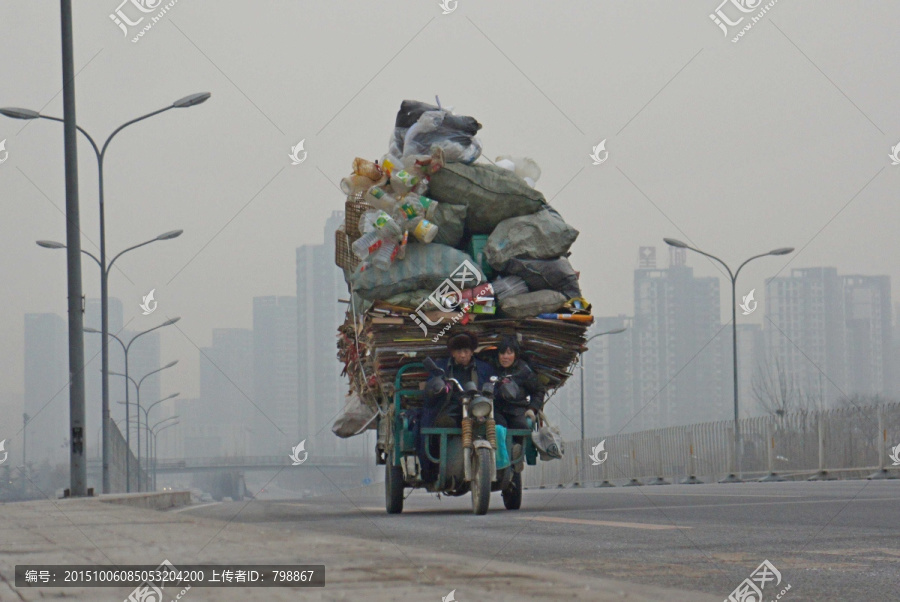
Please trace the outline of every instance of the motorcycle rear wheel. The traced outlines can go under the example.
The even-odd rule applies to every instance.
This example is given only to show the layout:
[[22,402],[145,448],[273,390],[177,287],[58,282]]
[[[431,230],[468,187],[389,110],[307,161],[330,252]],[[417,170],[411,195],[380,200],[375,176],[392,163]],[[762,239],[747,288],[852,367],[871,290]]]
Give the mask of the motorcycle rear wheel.
[[510,485],[502,491],[502,498],[506,509],[511,510],[516,510],[520,509],[521,505],[523,488],[522,483],[522,474],[519,472],[514,472]]
[[393,466],[389,458],[385,465],[386,470],[385,481],[385,488],[386,510],[388,514],[402,513],[404,499],[403,495],[405,485],[403,472],[401,466]]

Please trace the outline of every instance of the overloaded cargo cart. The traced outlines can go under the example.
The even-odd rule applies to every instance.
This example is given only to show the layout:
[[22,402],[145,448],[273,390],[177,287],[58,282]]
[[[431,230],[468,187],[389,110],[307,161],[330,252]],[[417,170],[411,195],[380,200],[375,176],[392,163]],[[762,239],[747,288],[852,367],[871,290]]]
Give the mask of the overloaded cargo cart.
[[[548,392],[563,386],[585,344],[585,331],[592,322],[589,303],[582,297],[578,275],[569,261],[569,249],[578,235],[535,187],[541,171],[531,158],[504,156],[486,162],[476,133],[482,126],[472,117],[454,115],[449,109],[416,101],[404,101],[397,115],[387,154],[375,161],[356,158],[340,186],[346,195],[344,224],[335,232],[336,263],[343,271],[348,290],[346,319],[338,334],[338,357],[350,382],[344,410],[332,429],[341,438],[377,428],[377,462],[386,465],[386,503],[389,513],[402,511],[404,487],[421,487],[434,492],[459,495],[472,491],[474,512],[484,514],[491,489],[502,491],[506,508],[517,508],[521,500],[521,474],[512,468],[524,458],[533,465],[538,454],[548,460],[561,454],[561,442],[547,446],[559,436],[539,413],[531,429],[505,429],[494,423],[490,389],[474,390],[449,378],[447,388],[458,387],[464,415],[461,428],[418,427],[427,382],[447,376],[431,360],[448,357],[447,340],[463,331],[477,337],[476,357],[488,359],[503,335],[513,335],[523,356]],[[424,446],[429,460],[440,466],[437,476],[427,476],[420,465]]]

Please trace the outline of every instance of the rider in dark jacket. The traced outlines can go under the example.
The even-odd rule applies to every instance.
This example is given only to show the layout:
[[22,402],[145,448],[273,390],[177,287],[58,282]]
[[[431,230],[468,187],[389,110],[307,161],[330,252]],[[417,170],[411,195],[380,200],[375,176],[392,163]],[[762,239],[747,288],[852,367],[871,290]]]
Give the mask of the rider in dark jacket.
[[[452,357],[436,360],[435,365],[444,371],[444,381],[454,377],[463,387],[468,382],[474,382],[479,390],[494,374],[493,367],[488,363],[474,357],[474,352],[477,347],[477,338],[473,333],[464,332],[451,338],[448,342],[448,348]],[[459,427],[462,415],[460,399],[461,393],[456,389],[437,393],[427,386],[422,420],[423,426],[434,426]],[[454,424],[437,424],[436,420],[443,423],[445,415],[453,419]]]
[[[520,357],[520,346],[515,336],[504,336],[498,348],[497,364],[495,368],[499,380],[495,389],[495,421],[508,428],[528,428],[525,415],[530,411],[534,415],[544,407],[545,389],[527,362]],[[509,394],[509,387],[502,386],[508,382],[516,383],[514,397]]]
[[[493,367],[488,363],[473,357],[479,341],[473,333],[463,332],[452,337],[448,342],[448,349],[452,357],[439,359],[434,362],[444,373],[443,382],[433,375],[426,385],[420,427],[439,427],[460,428],[462,415],[461,393],[451,385],[447,385],[449,378],[454,378],[464,387],[468,381],[474,382],[479,390],[494,374]],[[424,481],[432,481],[436,476],[436,466],[425,454],[426,435],[418,435],[420,429],[416,429],[417,449]],[[433,456],[438,453],[438,449],[432,449]],[[432,440],[433,448],[437,442]]]

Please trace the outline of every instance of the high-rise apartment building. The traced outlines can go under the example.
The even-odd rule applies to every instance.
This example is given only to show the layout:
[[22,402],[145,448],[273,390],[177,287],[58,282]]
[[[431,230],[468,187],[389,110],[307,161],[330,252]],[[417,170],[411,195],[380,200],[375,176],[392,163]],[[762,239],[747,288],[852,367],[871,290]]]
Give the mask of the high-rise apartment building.
[[[54,465],[68,460],[69,412],[68,363],[68,335],[66,321],[57,314],[40,313],[24,315],[24,405],[23,412],[30,417],[26,428],[27,462],[37,465],[46,460]],[[23,426],[23,422],[18,419],[5,421],[17,430]]]
[[297,305],[295,297],[281,296],[266,296],[253,298],[253,338],[254,400],[258,407],[252,439],[254,448],[260,450],[253,455],[273,455],[285,453],[306,436],[300,431],[300,407],[298,395],[297,322]]
[[258,411],[253,398],[253,350],[252,333],[250,329],[229,328],[213,330],[212,346],[200,349],[200,398],[193,410],[205,417],[199,424],[186,424],[187,433],[184,439],[185,455],[189,457],[257,455],[250,445],[252,424]]
[[783,367],[784,379],[806,398],[823,407],[831,407],[844,397],[889,395],[892,389],[894,367],[890,280],[888,276],[839,275],[834,267],[792,269],[790,276],[767,280],[766,326],[768,357]]
[[668,269],[644,267],[634,271],[633,367],[636,412],[631,426],[643,429],[728,418],[729,399],[723,386],[723,360],[721,340],[716,342],[721,330],[719,279],[714,277],[697,278],[685,263],[683,249],[670,249],[670,260]]
[[848,365],[847,376],[847,393],[867,396],[890,395],[892,388],[893,355],[890,280],[888,276],[873,276],[847,275],[842,277]]

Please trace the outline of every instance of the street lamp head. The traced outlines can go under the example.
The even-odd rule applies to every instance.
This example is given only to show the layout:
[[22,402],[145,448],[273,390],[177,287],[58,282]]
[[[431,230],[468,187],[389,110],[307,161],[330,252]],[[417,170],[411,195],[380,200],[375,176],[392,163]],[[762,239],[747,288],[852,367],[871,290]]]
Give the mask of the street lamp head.
[[617,334],[626,331],[626,328],[622,327],[607,332],[604,334]]
[[166,369],[175,366],[178,362],[178,360],[174,360],[163,367],[163,369]]
[[211,93],[207,92],[197,93],[185,97],[175,101],[172,106],[176,108],[184,108],[189,107],[203,103],[211,97]]
[[176,393],[171,394],[164,399],[171,399],[179,396],[180,394],[180,392],[176,392]]
[[40,247],[51,249],[61,249],[66,248],[66,245],[55,241],[41,240],[35,242]]
[[681,248],[688,248],[687,244],[679,240],[670,238],[663,238],[664,242],[669,245],[674,247]]
[[786,247],[784,248],[780,248],[769,252],[769,255],[785,255],[793,252],[794,248],[790,247]]
[[4,108],[0,108],[0,114],[4,115],[11,118],[27,120],[38,118],[41,117],[39,113],[29,109],[13,107],[6,107]]
[[161,327],[170,325],[174,324],[180,320],[180,317],[176,317],[168,320],[159,326]]
[[175,238],[181,235],[184,231],[179,229],[180,230],[174,230],[166,232],[157,236],[155,240],[167,240]]
[[87,333],[93,333],[102,334],[102,332],[96,329],[88,327],[83,327],[83,331]]

